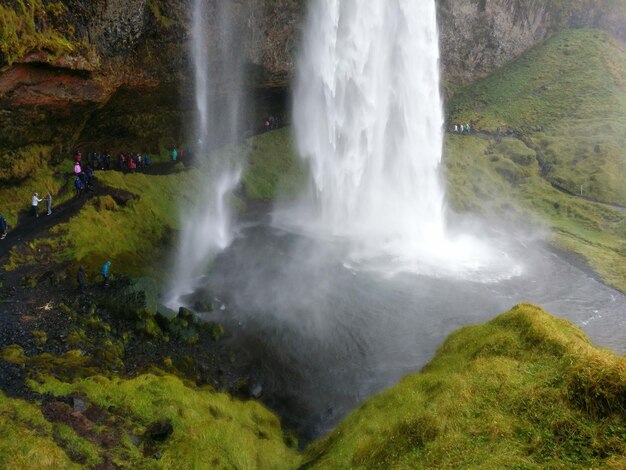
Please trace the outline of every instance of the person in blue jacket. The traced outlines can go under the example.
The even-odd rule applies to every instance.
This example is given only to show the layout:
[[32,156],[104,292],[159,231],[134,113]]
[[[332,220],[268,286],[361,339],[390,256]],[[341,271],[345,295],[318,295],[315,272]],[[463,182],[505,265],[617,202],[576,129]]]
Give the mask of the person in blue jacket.
[[8,229],[8,224],[5,218],[1,213],[0,215],[0,239],[4,239],[6,237]]
[[108,287],[109,285],[109,278],[111,261],[107,260],[103,266],[101,270],[101,274],[103,278],[104,286],[104,287]]

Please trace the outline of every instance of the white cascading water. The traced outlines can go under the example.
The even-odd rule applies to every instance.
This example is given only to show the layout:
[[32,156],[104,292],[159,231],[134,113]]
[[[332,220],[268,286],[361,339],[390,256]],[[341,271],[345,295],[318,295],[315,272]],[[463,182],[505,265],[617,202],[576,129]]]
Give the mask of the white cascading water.
[[[167,304],[177,305],[181,296],[194,291],[200,278],[206,271],[207,265],[216,254],[229,246],[233,237],[232,218],[229,197],[239,183],[242,165],[236,152],[213,152],[216,147],[236,141],[241,132],[243,61],[238,43],[240,39],[233,24],[234,13],[229,2],[216,2],[215,11],[207,12],[207,0],[194,0],[190,48],[195,89],[194,140],[193,153],[195,161],[204,179],[203,189],[196,199],[196,207],[182,209],[183,225],[173,272],[169,285]],[[216,41],[216,46],[209,43],[210,30]],[[216,57],[210,57],[209,51],[215,53]]]
[[296,211],[299,224],[325,234],[349,239],[353,246],[352,261],[392,264],[394,270],[408,270],[431,274],[466,274],[484,270],[497,256],[470,236],[452,236],[447,233],[444,215],[444,193],[440,179],[440,166],[443,138],[443,115],[439,84],[439,50],[435,0],[312,0],[298,64],[294,98],[294,123],[298,152],[310,165],[312,181],[311,197]]

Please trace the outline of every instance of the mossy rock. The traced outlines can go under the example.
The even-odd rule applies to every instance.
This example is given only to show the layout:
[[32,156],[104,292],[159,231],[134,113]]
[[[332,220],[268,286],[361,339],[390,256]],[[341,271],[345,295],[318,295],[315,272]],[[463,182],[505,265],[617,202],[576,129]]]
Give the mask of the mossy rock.
[[137,320],[154,317],[156,315],[159,302],[158,290],[156,282],[150,278],[143,277],[130,280],[126,286],[113,291],[107,297],[105,301],[106,306],[114,313],[126,319]]

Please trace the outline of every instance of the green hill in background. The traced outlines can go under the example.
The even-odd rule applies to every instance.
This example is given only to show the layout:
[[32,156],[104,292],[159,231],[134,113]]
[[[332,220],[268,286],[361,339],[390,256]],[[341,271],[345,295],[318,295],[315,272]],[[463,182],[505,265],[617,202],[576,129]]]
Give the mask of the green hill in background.
[[544,177],[577,195],[582,185],[584,195],[598,201],[626,205],[626,159],[623,152],[626,140],[626,46],[605,32],[594,30],[566,30],[554,36],[519,60],[499,70],[489,77],[464,89],[453,98],[449,105],[450,122],[475,122],[479,128],[495,133],[497,129],[521,131],[531,147],[539,153]]

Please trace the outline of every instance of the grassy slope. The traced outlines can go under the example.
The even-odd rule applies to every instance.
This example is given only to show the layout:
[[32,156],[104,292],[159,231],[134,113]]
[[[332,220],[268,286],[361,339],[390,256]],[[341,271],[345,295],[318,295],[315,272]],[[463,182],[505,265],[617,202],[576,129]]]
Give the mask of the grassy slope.
[[[0,392],[0,467],[7,470],[64,469],[77,469],[82,467],[72,462],[66,453],[53,439],[54,426],[45,419],[37,407],[21,400],[10,399]],[[74,435],[76,442],[80,439]]]
[[535,149],[540,151],[545,161],[548,178],[573,192],[579,192],[581,184],[584,194],[596,200],[626,205],[626,159],[621,152],[626,143],[626,116],[623,111],[626,106],[626,46],[603,32],[594,30],[567,30],[555,36],[519,60],[457,94],[450,103],[450,122],[476,121],[479,128],[494,131],[498,128],[524,131]]
[[[564,174],[574,179],[582,175],[602,182],[603,191],[591,195],[600,199],[622,201],[622,192],[626,191],[626,160],[620,152],[606,153],[602,150],[617,145],[626,133],[626,117],[617,115],[625,104],[624,93],[615,78],[614,64],[626,60],[626,51],[600,32],[587,30],[573,30],[559,34],[524,58],[465,90],[450,103],[451,121],[477,120],[481,129],[512,128],[525,132],[525,137],[504,137],[499,144],[496,140],[471,137],[448,136],[446,140],[446,163],[450,204],[455,210],[492,213],[511,221],[529,221],[551,229],[554,244],[579,254],[610,284],[626,292],[626,212],[603,205],[575,198],[553,188],[549,181],[563,182]],[[591,151],[577,163],[570,152],[572,145],[584,145]],[[538,161],[544,159],[551,168],[544,179]],[[594,174],[588,174],[580,168],[588,163],[595,166]],[[591,122],[597,133],[591,137],[585,129]],[[575,140],[566,138],[566,132],[580,132]],[[542,126],[542,132],[531,132],[532,126]],[[600,155],[593,151],[595,145],[600,145]],[[626,67],[620,72],[626,81]]]
[[[94,377],[69,384],[52,379],[42,384],[34,385],[38,390],[60,396],[76,393],[86,397],[88,401],[104,409],[113,410],[115,426],[128,434],[109,453],[114,463],[125,469],[161,468],[165,469],[194,468],[212,468],[267,469],[295,468],[300,460],[298,454],[287,446],[278,418],[257,402],[240,402],[227,395],[206,390],[195,390],[186,386],[177,378],[170,376],[143,375],[131,380],[113,379]],[[135,447],[127,437],[132,434],[142,436],[152,422],[166,419],[171,421],[174,431],[171,437],[145,456],[143,446]],[[163,456],[157,461],[152,458],[152,453],[160,451]],[[107,431],[104,426],[99,432]]]
[[399,385],[369,400],[347,418],[327,437],[311,445],[306,452],[312,468],[355,469],[471,468],[482,469],[511,468],[624,468],[626,464],[626,359],[592,347],[581,331],[567,322],[553,317],[533,306],[521,305],[484,325],[467,327],[451,335],[422,373],[406,377]]
[[112,269],[130,274],[140,274],[149,270],[158,277],[154,269],[162,267],[159,252],[165,242],[171,242],[171,232],[179,226],[179,205],[191,201],[192,194],[199,192],[201,181],[196,171],[190,170],[162,176],[140,174],[126,174],[114,171],[97,173],[100,184],[132,194],[134,198],[123,206],[117,204],[109,195],[92,199],[70,220],[53,228],[51,236],[34,242],[22,251],[12,251],[8,270],[25,263],[38,262],[41,255],[47,261],[80,263],[85,265],[88,270],[95,271],[108,259],[113,260]]

